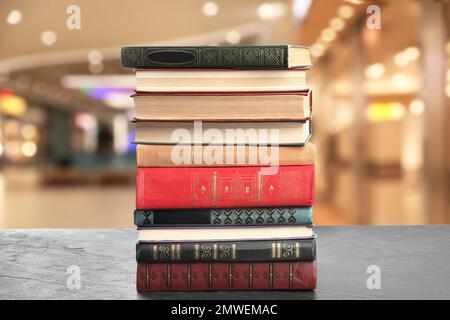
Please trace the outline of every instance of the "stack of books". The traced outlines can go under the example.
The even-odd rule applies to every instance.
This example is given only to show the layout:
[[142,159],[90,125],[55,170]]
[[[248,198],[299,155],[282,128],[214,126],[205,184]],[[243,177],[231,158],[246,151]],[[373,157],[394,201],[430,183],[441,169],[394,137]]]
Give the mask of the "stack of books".
[[137,87],[134,95],[137,154],[136,203],[134,218],[140,234],[136,249],[138,291],[231,290],[281,290],[312,289],[316,287],[316,253],[315,236],[312,230],[312,207],[315,195],[314,169],[315,147],[308,141],[311,135],[311,91],[306,84],[306,71],[311,65],[308,47],[280,45],[276,46],[122,47],[122,63],[124,67],[135,69]]

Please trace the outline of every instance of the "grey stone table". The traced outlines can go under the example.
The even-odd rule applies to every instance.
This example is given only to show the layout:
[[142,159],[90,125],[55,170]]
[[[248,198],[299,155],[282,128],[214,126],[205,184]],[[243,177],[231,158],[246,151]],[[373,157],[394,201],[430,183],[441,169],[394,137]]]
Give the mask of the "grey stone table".
[[[407,226],[403,227],[316,227],[318,255],[318,288],[314,291],[229,292],[155,293],[140,295],[135,290],[135,243],[138,235],[138,231],[125,229],[51,230],[0,230],[0,299],[245,299],[416,299],[450,299],[450,226]],[[379,275],[381,288],[368,289],[367,280]],[[79,271],[79,276],[72,274]],[[81,287],[77,289],[77,282]]]

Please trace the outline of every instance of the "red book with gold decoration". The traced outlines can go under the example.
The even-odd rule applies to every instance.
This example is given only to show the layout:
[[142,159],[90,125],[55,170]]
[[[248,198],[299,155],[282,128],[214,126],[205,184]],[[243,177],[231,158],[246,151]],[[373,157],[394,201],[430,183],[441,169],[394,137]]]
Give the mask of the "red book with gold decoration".
[[289,206],[308,206],[314,203],[314,165],[305,165],[303,166],[280,166],[273,172],[264,171],[261,167],[217,167],[195,168],[138,168],[136,180],[136,208],[141,209],[215,208],[244,207]]
[[152,264],[138,263],[137,272],[137,290],[141,292],[148,291],[196,291],[219,290],[287,290],[316,289],[317,269],[316,260],[304,262],[258,262],[254,263],[242,262],[225,263],[221,262],[207,263],[156,263]]

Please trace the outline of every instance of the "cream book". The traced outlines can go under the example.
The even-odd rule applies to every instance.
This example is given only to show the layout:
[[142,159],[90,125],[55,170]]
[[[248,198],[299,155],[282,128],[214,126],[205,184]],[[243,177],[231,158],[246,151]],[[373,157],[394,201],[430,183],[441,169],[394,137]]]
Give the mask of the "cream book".
[[209,70],[205,69],[189,70],[178,69],[169,71],[151,70],[136,70],[136,91],[141,92],[262,92],[285,91],[299,91],[306,90],[306,71],[294,69],[290,70]]
[[[275,156],[280,166],[293,165],[314,165],[315,161],[315,146],[309,142],[302,146],[286,146],[275,149],[268,147],[244,146],[234,146],[225,149],[217,161],[214,162],[214,166],[263,166],[272,165],[271,159]],[[175,163],[172,157],[173,145],[141,145],[136,146],[137,167],[172,167],[176,166],[195,167],[206,167],[212,164],[206,163],[202,157],[199,162],[195,155],[197,151],[194,147],[188,150],[185,162],[179,163]],[[201,150],[202,155],[206,154],[206,150],[207,146],[203,146]]]
[[285,93],[241,93],[227,94],[221,93],[217,94],[211,93],[190,94],[184,93],[180,94],[142,93],[137,93],[133,96],[137,119],[166,120],[257,120],[307,120],[311,115],[312,102],[311,95],[311,89],[306,91]]
[[205,122],[197,121],[193,122],[151,121],[143,121],[135,120],[136,131],[135,136],[135,144],[141,144],[198,145],[280,145],[303,145],[309,140],[311,133],[310,121],[306,121],[300,122],[296,121],[274,122]]
[[139,242],[193,242],[200,241],[204,242],[213,241],[232,241],[257,240],[271,240],[294,239],[310,239],[316,237],[311,227],[302,226],[270,226],[270,228],[264,227],[252,227],[247,226],[243,227],[225,227],[205,228],[201,227],[193,228],[154,228],[146,230],[141,230],[139,236]]

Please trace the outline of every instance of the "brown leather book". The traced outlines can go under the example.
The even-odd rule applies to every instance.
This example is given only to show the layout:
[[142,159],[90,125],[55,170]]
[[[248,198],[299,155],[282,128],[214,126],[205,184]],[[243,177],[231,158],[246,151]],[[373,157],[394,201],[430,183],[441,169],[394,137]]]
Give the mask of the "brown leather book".
[[[174,162],[172,158],[173,145],[137,145],[136,154],[138,167],[197,167],[220,166],[268,166],[276,164],[276,151],[268,147],[234,146],[227,148],[225,146],[221,163],[206,163],[200,156],[195,157],[195,153],[201,150],[200,154],[204,154],[205,146],[186,146],[188,154],[182,158],[187,160],[182,163]],[[313,165],[315,160],[315,146],[309,142],[302,146],[283,146],[278,148],[278,165]]]

